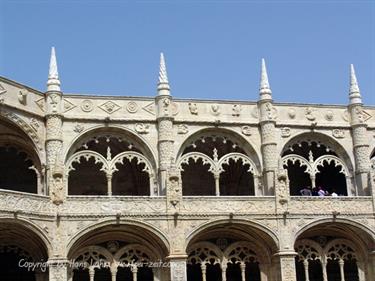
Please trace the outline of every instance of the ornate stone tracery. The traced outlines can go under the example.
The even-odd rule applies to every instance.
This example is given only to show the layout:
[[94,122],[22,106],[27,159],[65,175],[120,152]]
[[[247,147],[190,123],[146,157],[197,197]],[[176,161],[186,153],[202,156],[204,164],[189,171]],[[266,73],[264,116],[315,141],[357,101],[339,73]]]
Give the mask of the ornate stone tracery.
[[[284,151],[281,163],[284,168],[288,169],[289,177],[291,180],[291,195],[300,195],[298,190],[296,188],[310,187],[314,188],[322,186],[330,188],[329,192],[336,192],[342,195],[352,194],[351,180],[352,175],[347,165],[330,147],[325,145],[318,141],[307,141],[303,140],[299,142],[295,142],[289,146],[288,150]],[[344,179],[345,189],[336,183],[331,181],[327,181],[327,177],[324,176],[328,170],[330,174],[343,175]],[[302,178],[306,178],[307,175],[309,179],[303,182],[303,180],[295,181],[296,177]],[[328,186],[331,184],[335,184],[337,186]]]

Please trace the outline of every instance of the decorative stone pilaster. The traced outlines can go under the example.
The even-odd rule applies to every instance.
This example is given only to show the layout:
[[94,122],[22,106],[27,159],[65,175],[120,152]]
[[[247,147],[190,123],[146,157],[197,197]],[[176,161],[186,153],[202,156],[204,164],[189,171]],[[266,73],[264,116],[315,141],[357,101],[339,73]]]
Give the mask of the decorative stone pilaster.
[[280,265],[280,276],[279,280],[282,281],[296,281],[295,257],[298,254],[294,252],[280,252],[276,255],[279,257]]
[[52,48],[49,72],[47,84],[47,91],[45,95],[46,112],[45,116],[46,120],[46,146],[47,168],[46,172],[47,176],[47,183],[50,196],[52,200],[55,204],[59,204],[63,202],[65,194],[64,190],[63,167],[62,155],[61,157],[63,142],[62,134],[63,112],[63,101],[58,74],[55,52],[54,48]]
[[157,113],[156,115],[158,127],[158,141],[159,163],[159,168],[160,190],[161,194],[165,194],[166,190],[167,180],[167,171],[171,164],[171,161],[173,149],[173,144],[174,140],[173,135],[173,120],[174,120],[172,112],[172,98],[170,94],[170,89],[167,74],[165,62],[163,54],[161,54],[160,61],[159,79],[158,86],[158,94],[155,99]]
[[170,256],[168,257],[170,264],[170,274],[171,281],[187,281],[187,265],[186,261],[187,257],[186,255],[182,255],[180,256]]
[[276,111],[273,105],[272,97],[272,93],[269,85],[267,72],[265,62],[262,58],[262,65],[260,87],[260,98],[258,102],[259,120],[260,127],[261,131],[261,145],[263,160],[263,168],[264,195],[271,195],[274,193],[275,185],[275,176],[277,168],[277,145],[275,123],[276,125]]
[[68,279],[68,267],[69,263],[68,260],[64,259],[51,259],[48,261],[49,269],[49,281],[67,281]]
[[290,195],[289,188],[289,180],[287,170],[282,167],[281,162],[278,170],[277,177],[276,186],[275,190],[276,210],[278,214],[285,214],[285,212],[287,212],[289,200],[289,193]]
[[180,172],[177,167],[173,164],[172,165],[170,169],[169,169],[167,174],[168,176],[166,195],[167,195],[167,210],[168,210],[174,213],[174,212],[178,212],[180,209],[180,205],[182,198],[182,185]]
[[365,123],[363,110],[362,101],[358,84],[353,65],[351,65],[350,78],[350,87],[349,96],[350,102],[348,108],[350,116],[350,123],[352,132],[353,148],[356,167],[356,175],[357,195],[370,195],[369,184],[369,172],[370,168],[369,149],[369,140],[367,134],[367,124]]

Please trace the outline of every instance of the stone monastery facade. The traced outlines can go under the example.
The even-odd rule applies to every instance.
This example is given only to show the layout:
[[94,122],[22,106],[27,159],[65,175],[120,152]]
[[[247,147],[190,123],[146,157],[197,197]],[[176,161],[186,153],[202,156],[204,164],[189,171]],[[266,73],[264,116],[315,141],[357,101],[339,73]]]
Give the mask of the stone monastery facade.
[[[278,103],[273,101],[265,64],[262,60],[259,100],[254,102],[177,99],[171,95],[163,54],[161,58],[157,94],[154,98],[71,95],[62,92],[53,48],[46,92],[41,92],[0,76],[0,244],[1,280],[69,281],[188,281],[356,281],[375,281],[375,107],[363,105],[353,65],[350,74],[348,106]],[[309,196],[310,191],[316,192],[320,187],[326,191],[326,196]],[[305,187],[310,189],[303,197],[300,191]],[[36,266],[28,272],[26,266]]]

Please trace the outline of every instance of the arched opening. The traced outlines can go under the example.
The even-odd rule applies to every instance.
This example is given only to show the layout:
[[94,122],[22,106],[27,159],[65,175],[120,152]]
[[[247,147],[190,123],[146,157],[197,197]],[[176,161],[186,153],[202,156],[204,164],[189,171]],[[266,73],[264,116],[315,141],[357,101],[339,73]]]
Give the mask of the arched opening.
[[227,196],[256,195],[255,187],[257,184],[257,166],[254,161],[255,153],[249,144],[236,138],[233,134],[222,132],[203,132],[192,137],[184,144],[179,158],[177,164],[181,172],[183,195],[198,196],[207,196],[218,195]]
[[[45,244],[39,236],[32,229],[32,227],[26,224],[24,225],[7,220],[5,221],[0,221],[0,262],[2,266],[1,276],[1,280],[6,281],[35,281],[48,279],[48,267],[44,264],[48,259],[48,251]],[[41,265],[34,268],[29,267],[37,263]]]
[[208,227],[200,231],[190,239],[187,248],[188,259],[187,262],[187,271],[188,281],[209,280],[227,280],[235,281],[252,280],[261,281],[262,276],[268,276],[268,269],[272,267],[271,260],[272,253],[276,252],[277,247],[274,240],[267,234],[258,229],[239,223],[233,222],[228,224],[223,222],[222,224],[216,224]]
[[370,160],[370,164],[373,171],[375,172],[375,148],[371,155]]
[[0,189],[10,190],[31,193],[37,193],[41,194],[44,193],[43,186],[43,179],[41,169],[41,165],[33,147],[30,145],[31,141],[27,135],[20,129],[16,126],[6,121],[0,120]]
[[96,280],[113,280],[111,276],[116,276],[116,280],[136,280],[153,281],[155,277],[160,277],[165,268],[155,266],[167,256],[168,251],[167,246],[161,238],[149,230],[138,225],[132,224],[123,224],[119,225],[113,224],[109,224],[104,226],[93,229],[74,241],[70,249],[68,257],[75,261],[75,265],[84,265],[82,266],[73,268],[71,272],[73,281],[89,281],[90,276]]
[[155,190],[155,178],[153,165],[145,155],[144,147],[137,141],[133,142],[131,136],[116,131],[110,132],[100,132],[94,137],[87,136],[73,146],[67,161],[68,191],[68,195],[114,195],[137,196],[148,196],[157,194],[157,190]]
[[368,249],[374,248],[375,242],[366,232],[351,225],[335,222],[319,224],[308,229],[301,233],[298,237],[295,244],[295,249],[298,254],[296,258],[296,269],[297,281],[303,281],[308,280],[312,281],[335,280],[342,281],[340,280],[350,281],[365,280],[368,257]]
[[[307,137],[298,137],[290,142],[283,151],[282,156],[282,162],[283,166],[288,172],[290,190],[290,194],[296,196],[347,196],[350,189],[350,178],[349,169],[339,153],[334,150],[332,145],[319,136],[314,134]],[[344,153],[339,149],[342,155]]]
[[183,195],[197,196],[206,195],[215,195],[215,182],[214,175],[209,172],[210,168],[209,164],[204,164],[203,159],[197,159],[195,162],[193,159],[189,159],[188,163],[182,165],[182,170],[181,174],[182,180],[182,189]]

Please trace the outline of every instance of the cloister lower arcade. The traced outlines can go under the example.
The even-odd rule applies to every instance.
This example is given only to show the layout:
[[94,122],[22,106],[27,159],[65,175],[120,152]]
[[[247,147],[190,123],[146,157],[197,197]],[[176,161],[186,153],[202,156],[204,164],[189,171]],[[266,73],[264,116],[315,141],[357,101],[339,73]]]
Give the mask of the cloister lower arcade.
[[189,243],[187,250],[188,257],[187,262],[187,281],[251,281],[249,280],[262,281],[271,280],[272,255],[276,250],[276,246],[275,242],[268,234],[264,233],[260,230],[246,224],[229,222],[215,225],[206,229],[197,235]]
[[0,256],[1,272],[0,276],[2,281],[48,281],[48,267],[46,263],[48,259],[48,250],[46,244],[40,236],[36,233],[34,228],[25,222],[16,222],[9,219],[2,219],[0,222]]
[[84,137],[73,146],[66,162],[66,171],[68,182],[68,195],[114,195],[137,196],[143,196],[158,195],[155,173],[155,167],[149,152],[141,142],[125,132],[115,130],[106,132],[96,132]]
[[363,230],[347,224],[341,223],[322,223],[303,232],[297,239],[295,243],[296,259],[296,271],[297,281],[361,281],[368,280],[369,271],[371,267],[370,253],[374,250],[375,244],[373,239]]
[[169,275],[169,269],[164,258],[168,255],[168,245],[159,237],[147,229],[135,225],[111,224],[91,231],[87,233],[77,240],[72,246],[69,254],[69,258],[72,262],[71,266],[68,270],[69,281],[114,281],[118,280],[141,281],[156,281],[163,280]]
[[0,119],[0,189],[10,190],[31,193],[44,194],[43,186],[44,178],[41,164],[38,156],[30,138],[19,128],[15,125],[5,120]]
[[253,195],[260,195],[263,191],[258,189],[258,173],[259,162],[253,149],[249,144],[234,134],[230,134],[225,131],[200,132],[193,136],[182,146],[181,153],[177,161],[177,165],[181,172],[183,195],[190,196],[230,196]]
[[352,169],[350,161],[345,152],[339,145],[328,138],[317,134],[309,134],[297,137],[288,143],[285,147],[282,153],[282,157],[281,161],[283,166],[288,172],[290,191],[290,195],[301,195],[300,190],[307,187],[312,191],[318,191],[320,187],[327,192],[327,195],[334,193],[340,196],[355,195],[356,193],[352,181]]

